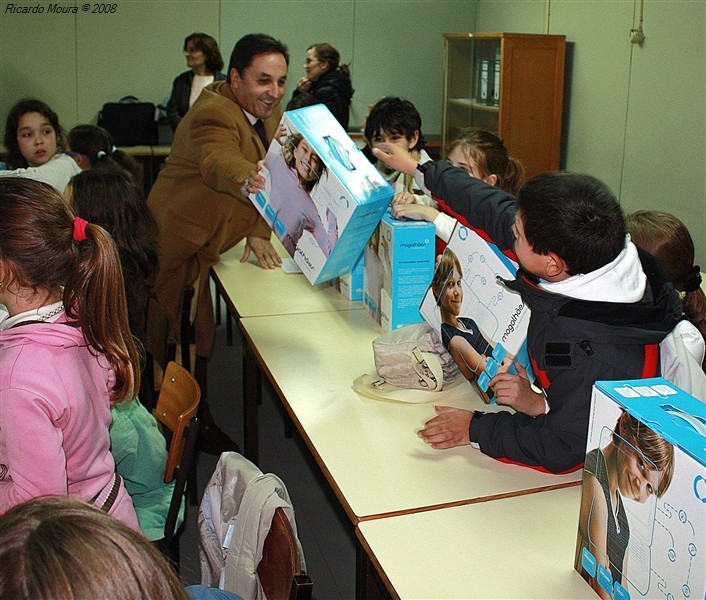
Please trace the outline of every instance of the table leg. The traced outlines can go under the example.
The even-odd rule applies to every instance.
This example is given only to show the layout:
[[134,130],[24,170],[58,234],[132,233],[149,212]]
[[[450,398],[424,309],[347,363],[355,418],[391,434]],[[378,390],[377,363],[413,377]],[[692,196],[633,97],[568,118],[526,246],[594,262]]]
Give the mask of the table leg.
[[243,382],[244,432],[244,456],[257,465],[259,456],[258,441],[258,406],[261,402],[261,391],[260,370],[255,357],[248,342],[244,339],[243,350]]

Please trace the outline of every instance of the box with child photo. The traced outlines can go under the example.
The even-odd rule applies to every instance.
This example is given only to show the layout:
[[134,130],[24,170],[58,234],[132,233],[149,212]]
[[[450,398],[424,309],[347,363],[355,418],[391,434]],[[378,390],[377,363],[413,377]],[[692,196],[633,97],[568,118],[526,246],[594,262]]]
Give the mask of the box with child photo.
[[632,598],[704,598],[706,585],[706,405],[663,378],[624,381],[597,381],[593,389],[575,557],[575,568],[599,596],[625,600]]
[[310,282],[316,284],[335,278],[351,270],[393,197],[393,189],[363,154],[324,105],[315,105],[287,112],[283,115],[278,131],[267,152],[262,173],[266,180],[265,188],[249,197]]
[[420,311],[425,320],[438,331],[443,342],[467,379],[472,382],[486,403],[494,402],[494,396],[489,383],[496,374],[502,372],[519,373],[516,364],[520,363],[520,375],[525,371],[530,383],[534,380],[526,345],[526,336],[530,312],[519,294],[505,287],[499,279],[513,279],[517,270],[517,264],[501,252],[494,244],[487,242],[471,229],[458,223],[443,254],[438,258],[433,280],[422,301]]

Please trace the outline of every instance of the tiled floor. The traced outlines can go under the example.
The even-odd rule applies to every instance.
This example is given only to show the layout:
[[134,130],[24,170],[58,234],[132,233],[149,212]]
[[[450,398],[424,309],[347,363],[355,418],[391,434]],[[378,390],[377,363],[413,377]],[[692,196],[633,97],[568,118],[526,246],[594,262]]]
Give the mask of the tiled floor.
[[[317,600],[341,600],[355,598],[355,538],[352,526],[303,443],[296,434],[291,438],[285,438],[283,411],[275,394],[265,379],[263,401],[259,412],[260,434],[260,469],[277,474],[286,483],[295,511],[299,535],[303,548],[308,572],[314,583],[313,598]],[[216,341],[212,358],[209,363],[208,399],[217,424],[242,446],[243,442],[242,413],[242,362],[241,341],[237,327],[234,327],[234,345],[229,347],[225,342],[225,324],[217,328]],[[197,507],[189,507],[185,529],[181,537],[181,574],[187,583],[200,583],[198,555]],[[217,457],[201,454],[198,463],[199,490],[202,491],[216,464]]]

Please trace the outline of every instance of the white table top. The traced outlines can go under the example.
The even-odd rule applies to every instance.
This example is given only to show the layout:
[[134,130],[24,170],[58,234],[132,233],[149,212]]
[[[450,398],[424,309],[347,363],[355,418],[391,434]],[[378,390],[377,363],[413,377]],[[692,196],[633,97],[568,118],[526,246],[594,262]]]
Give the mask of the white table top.
[[[359,301],[352,302],[343,296],[329,283],[312,286],[302,273],[290,274],[286,273],[280,268],[269,270],[261,268],[252,253],[247,263],[240,263],[245,244],[245,240],[221,255],[221,259],[212,269],[240,317],[247,317],[271,315],[284,315],[298,313],[349,310],[354,309],[359,310],[363,308],[363,303]],[[272,242],[279,255],[286,259],[290,257],[277,238],[273,236]]]
[[535,598],[547,599],[593,598],[594,593],[573,567],[581,488],[574,487],[473,504],[362,522],[356,528],[357,536],[394,597],[406,599]]
[[[375,400],[362,397],[351,388],[354,379],[364,373],[375,374],[371,341],[383,332],[364,309],[312,314],[300,314],[241,319],[241,328],[282,401],[353,523],[361,519],[457,502],[471,502],[539,488],[567,485],[580,480],[581,472],[558,476],[495,461],[469,446],[440,451],[430,448],[415,433],[434,415],[433,402],[417,404]],[[469,393],[447,404],[474,410],[487,408],[465,382]]]

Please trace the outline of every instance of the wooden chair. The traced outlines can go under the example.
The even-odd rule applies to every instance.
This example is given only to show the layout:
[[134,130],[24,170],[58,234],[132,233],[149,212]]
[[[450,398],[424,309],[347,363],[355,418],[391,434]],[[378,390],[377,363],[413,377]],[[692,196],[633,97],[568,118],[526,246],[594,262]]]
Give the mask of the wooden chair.
[[313,584],[310,578],[301,568],[297,541],[290,522],[281,508],[276,508],[270,530],[265,540],[263,550],[263,556],[257,568],[257,573],[264,592],[268,600],[308,600],[312,594]]
[[165,483],[176,481],[165,525],[164,537],[159,544],[161,550],[178,568],[179,556],[176,523],[186,489],[192,462],[195,454],[196,441],[198,433],[198,419],[196,415],[201,395],[199,385],[189,372],[175,362],[171,360],[167,365],[154,414],[155,418],[168,430],[170,437],[168,453],[164,476]]

